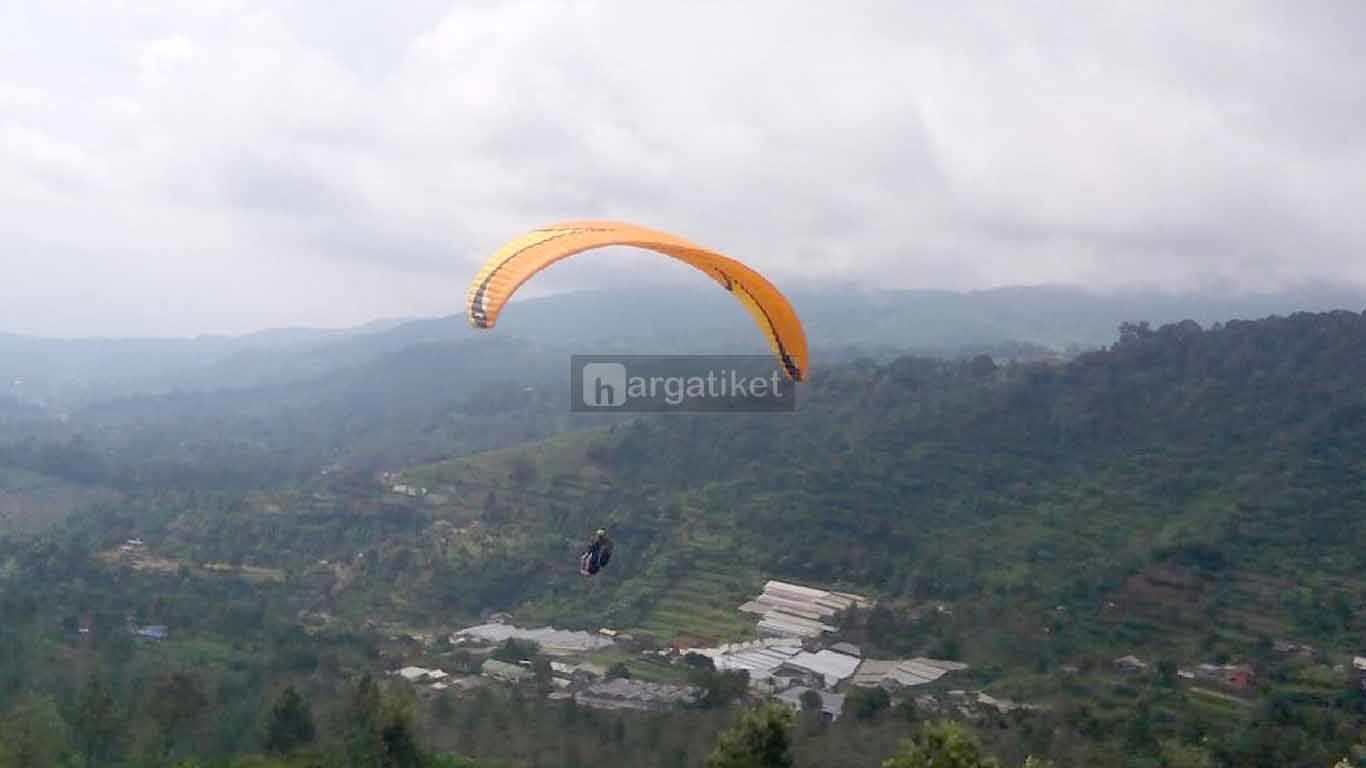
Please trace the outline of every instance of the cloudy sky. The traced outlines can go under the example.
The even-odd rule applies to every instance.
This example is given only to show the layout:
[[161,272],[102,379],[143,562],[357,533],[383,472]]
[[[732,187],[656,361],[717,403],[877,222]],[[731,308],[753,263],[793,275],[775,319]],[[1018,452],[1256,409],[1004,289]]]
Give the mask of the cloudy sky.
[[[1026,283],[1273,286],[1306,280],[1366,281],[1366,5],[1359,2],[988,2],[541,0],[372,0],[49,0],[0,4],[0,331],[66,335],[237,332],[278,325],[346,325],[381,317],[456,314],[473,270],[501,241],[538,224],[581,217],[627,218],[671,230],[755,264],[785,286],[832,280],[895,287],[967,288]],[[551,269],[536,287],[559,290],[637,278],[707,281],[657,256],[606,254]]]

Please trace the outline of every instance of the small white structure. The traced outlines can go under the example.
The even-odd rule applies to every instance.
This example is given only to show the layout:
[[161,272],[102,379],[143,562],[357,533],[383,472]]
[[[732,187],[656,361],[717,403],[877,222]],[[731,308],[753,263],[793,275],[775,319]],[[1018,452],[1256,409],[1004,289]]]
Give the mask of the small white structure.
[[1121,671],[1130,672],[1139,672],[1144,670],[1148,667],[1147,663],[1132,655],[1128,655],[1115,660],[1115,664]]
[[393,672],[392,674],[403,678],[409,682],[436,682],[441,681],[449,677],[449,674],[438,668],[429,669],[416,666],[407,666]]
[[1366,672],[1366,656],[1358,656],[1353,658],[1353,668],[1360,672]]
[[432,671],[425,668],[413,666],[409,666],[397,670],[394,674],[401,677],[410,682],[419,682],[428,679]]
[[605,677],[607,670],[602,666],[586,662],[575,664],[557,661],[553,661],[549,663],[553,673],[566,678],[583,677],[597,679]]

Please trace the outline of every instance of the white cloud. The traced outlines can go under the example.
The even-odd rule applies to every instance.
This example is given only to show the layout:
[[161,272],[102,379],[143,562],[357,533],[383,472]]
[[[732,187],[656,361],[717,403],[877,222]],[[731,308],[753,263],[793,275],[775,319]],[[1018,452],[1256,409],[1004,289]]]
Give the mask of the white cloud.
[[[28,256],[15,267],[67,283],[57,298],[35,305],[20,280],[0,287],[0,326],[52,332],[229,332],[285,322],[350,323],[378,315],[455,312],[474,263],[517,231],[560,218],[619,216],[678,230],[792,281],[821,276],[901,287],[967,287],[1045,281],[1190,283],[1218,279],[1253,284],[1323,277],[1366,281],[1366,228],[1356,210],[1366,190],[1366,63],[1358,43],[1366,12],[1350,2],[1289,13],[1278,4],[1196,3],[1175,12],[1142,2],[1063,3],[1047,14],[1009,2],[909,4],[878,0],[847,4],[513,0],[452,3],[80,1],[34,4],[0,15],[0,71],[24,73],[25,82],[0,85],[0,235],[26,244]],[[544,276],[550,289],[595,280],[593,268],[566,267]]]

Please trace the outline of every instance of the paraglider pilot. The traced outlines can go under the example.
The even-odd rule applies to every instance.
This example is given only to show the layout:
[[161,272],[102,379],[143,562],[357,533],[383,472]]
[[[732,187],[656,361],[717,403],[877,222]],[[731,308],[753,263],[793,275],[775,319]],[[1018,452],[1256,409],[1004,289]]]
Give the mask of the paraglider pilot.
[[605,529],[599,528],[590,540],[587,550],[580,556],[580,573],[587,576],[595,575],[602,567],[607,565],[611,557],[613,545],[611,541],[607,536]]

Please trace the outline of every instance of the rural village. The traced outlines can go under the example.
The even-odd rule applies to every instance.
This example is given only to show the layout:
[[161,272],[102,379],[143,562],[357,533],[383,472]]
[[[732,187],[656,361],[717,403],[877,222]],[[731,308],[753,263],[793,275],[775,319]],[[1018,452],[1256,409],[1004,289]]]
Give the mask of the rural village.
[[[899,701],[909,699],[919,711],[979,720],[986,716],[1043,707],[995,697],[963,685],[957,680],[970,666],[958,661],[929,658],[881,659],[865,657],[858,646],[835,639],[839,628],[830,623],[840,611],[873,604],[867,597],[769,580],[761,594],[737,609],[756,616],[759,639],[707,647],[636,648],[633,636],[603,627],[595,633],[548,628],[522,629],[505,622],[506,616],[494,615],[488,623],[463,629],[449,637],[450,646],[480,661],[458,674],[435,667],[404,665],[390,673],[432,693],[450,691],[457,695],[488,684],[522,686],[538,682],[531,659],[505,661],[492,657],[501,648],[519,641],[550,658],[543,683],[549,699],[608,709],[662,710],[696,704],[704,692],[696,686],[631,679],[619,663],[615,670],[602,660],[633,652],[656,663],[686,666],[706,665],[718,672],[739,671],[746,673],[750,699],[774,698],[796,710],[819,709],[827,722],[844,716],[846,699],[852,690],[880,688]],[[1251,664],[1201,663],[1176,670],[1177,679],[1212,695],[1248,701],[1257,691],[1257,674]],[[1111,672],[1119,676],[1152,673],[1149,663],[1133,655],[1114,659]],[[1314,653],[1314,648],[1278,640],[1275,651],[1281,655]],[[1366,691],[1366,657],[1358,656],[1352,661],[1358,684]],[[1075,666],[1063,666],[1065,674],[1082,674]]]

